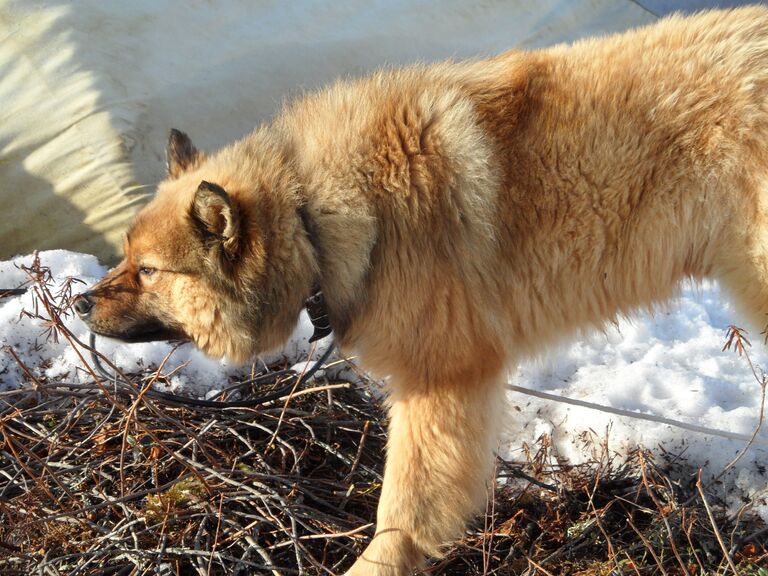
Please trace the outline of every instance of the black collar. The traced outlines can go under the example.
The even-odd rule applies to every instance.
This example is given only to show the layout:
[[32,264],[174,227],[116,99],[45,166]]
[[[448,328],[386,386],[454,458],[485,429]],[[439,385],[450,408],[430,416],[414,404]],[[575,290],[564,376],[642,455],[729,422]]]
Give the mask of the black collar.
[[[313,326],[314,330],[312,335],[309,340],[310,344],[332,333],[324,295],[320,286],[319,281],[316,281],[309,297],[305,300],[304,307]],[[315,258],[319,260],[319,253],[318,240],[314,224],[312,221],[305,204],[301,204],[297,211],[308,239],[312,245],[315,253]]]
[[310,344],[332,333],[332,329],[329,320],[324,296],[322,291],[316,284],[312,294],[305,301],[304,306],[314,329],[313,333],[309,340]]

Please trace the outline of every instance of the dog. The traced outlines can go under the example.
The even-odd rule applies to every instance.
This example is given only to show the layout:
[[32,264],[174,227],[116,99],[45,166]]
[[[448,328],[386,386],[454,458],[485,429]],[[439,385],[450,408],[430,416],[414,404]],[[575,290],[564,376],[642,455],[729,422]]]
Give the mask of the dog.
[[581,329],[603,326],[614,318],[670,299],[682,279],[716,278],[728,289],[743,316],[759,324],[768,310],[768,8],[750,7],[672,17],[626,33],[532,52],[512,51],[487,60],[414,66],[341,82],[286,105],[273,121],[211,156],[199,151],[183,132],[172,131],[167,148],[168,176],[126,234],[124,260],[97,285],[77,299],[74,307],[94,333],[129,341],[187,337],[208,354],[243,361],[283,343],[293,329],[306,298],[320,285],[336,340],[374,374],[388,376],[389,446],[374,538],[347,574],[373,576],[404,576],[457,535],[484,501],[504,402],[505,369],[520,358]]

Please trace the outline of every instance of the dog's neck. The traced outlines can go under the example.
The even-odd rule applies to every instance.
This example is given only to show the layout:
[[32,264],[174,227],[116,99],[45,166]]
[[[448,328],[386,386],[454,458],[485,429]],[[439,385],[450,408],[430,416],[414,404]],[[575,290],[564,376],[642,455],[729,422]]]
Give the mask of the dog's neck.
[[349,203],[320,189],[314,190],[303,187],[302,201],[297,212],[307,236],[314,249],[318,274],[312,291],[322,290],[329,321],[337,340],[344,346],[344,338],[357,312],[365,299],[364,281],[366,277],[375,236],[373,220],[363,211],[351,208]]

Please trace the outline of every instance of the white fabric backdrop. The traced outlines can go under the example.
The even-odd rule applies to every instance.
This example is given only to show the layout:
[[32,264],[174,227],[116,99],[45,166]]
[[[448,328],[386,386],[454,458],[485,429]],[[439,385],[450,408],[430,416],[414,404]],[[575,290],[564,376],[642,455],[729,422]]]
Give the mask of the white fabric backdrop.
[[143,198],[163,175],[165,137],[171,126],[186,130],[202,148],[215,148],[250,131],[255,124],[272,116],[284,99],[319,86],[340,75],[354,75],[388,64],[488,55],[514,47],[538,47],[603,32],[621,30],[655,20],[654,15],[628,0],[553,0],[469,3],[464,0],[272,1],[134,0],[123,2],[99,0],[0,0],[0,192],[3,202],[3,218],[0,222],[0,259],[42,248],[68,248],[110,259],[119,251],[123,231]]

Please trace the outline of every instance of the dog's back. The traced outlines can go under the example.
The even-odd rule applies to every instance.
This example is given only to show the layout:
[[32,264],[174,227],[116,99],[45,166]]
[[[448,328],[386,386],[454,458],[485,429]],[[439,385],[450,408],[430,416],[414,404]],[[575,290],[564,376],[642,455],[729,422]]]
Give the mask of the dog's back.
[[[574,327],[593,324],[670,297],[681,278],[717,275],[732,289],[751,283],[756,294],[738,294],[754,318],[768,309],[767,276],[755,259],[765,259],[759,238],[764,214],[760,199],[765,192],[768,163],[768,8],[755,7],[731,11],[704,13],[693,18],[674,17],[651,26],[606,39],[592,39],[531,54],[510,54],[499,58],[508,69],[510,92],[522,95],[522,103],[512,103],[478,90],[480,117],[505,163],[500,202],[507,276],[504,288],[511,303],[515,344],[529,342],[535,333],[537,345]],[[485,84],[500,93],[505,88],[490,81]],[[738,253],[749,254],[746,262],[735,262]],[[751,267],[754,276],[743,275]]]

